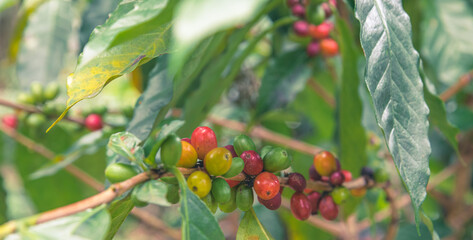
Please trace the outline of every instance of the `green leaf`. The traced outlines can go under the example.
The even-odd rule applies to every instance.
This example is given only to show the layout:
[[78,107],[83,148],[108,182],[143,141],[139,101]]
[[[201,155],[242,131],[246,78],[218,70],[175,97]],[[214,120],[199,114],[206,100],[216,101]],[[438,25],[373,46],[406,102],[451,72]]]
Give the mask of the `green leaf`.
[[279,56],[272,62],[268,66],[264,74],[259,92],[258,100],[256,110],[256,115],[259,116],[268,111],[285,107],[289,102],[293,101],[297,94],[305,88],[306,83],[310,76],[310,69],[308,65],[306,65],[307,55],[304,51],[299,49],[291,52],[285,53]]
[[121,200],[115,201],[108,207],[108,212],[110,213],[111,219],[111,224],[106,235],[103,239],[108,240],[113,239],[114,236],[132,209],[133,209],[134,205],[130,197]]
[[167,184],[161,181],[157,180],[152,180],[154,181],[148,181],[134,188],[134,194],[136,194],[137,198],[142,201],[162,206],[170,206],[171,204],[166,200],[166,196],[167,190],[168,189]]
[[18,5],[19,0],[0,0],[0,13],[7,9],[16,5],[17,3]]
[[181,192],[180,203],[181,205],[180,210],[182,218],[182,239],[188,240],[189,239],[205,239],[214,240],[225,239],[224,235],[217,222],[214,216],[201,200],[188,188],[185,178],[177,168],[171,170],[178,180]]
[[105,235],[109,229],[111,220],[109,213],[107,211],[105,204],[94,209],[90,209],[70,216],[61,218],[31,227],[28,229],[16,234],[9,235],[6,239],[10,240],[19,239],[47,239],[51,240],[56,239],[61,240],[59,239],[91,240],[104,239]]
[[402,8],[401,1],[371,0],[358,0],[356,4],[356,16],[361,24],[361,43],[364,50],[367,62],[365,76],[365,80],[371,95],[375,108],[378,123],[384,132],[386,141],[401,178],[411,198],[415,213],[417,226],[419,222],[419,209],[426,196],[426,188],[430,173],[428,162],[431,149],[427,134],[428,130],[428,125],[427,117],[429,110],[423,98],[423,86],[418,69],[419,57],[412,45],[411,36],[411,26],[407,15]]
[[110,137],[108,145],[108,149],[109,149],[118,154],[122,156],[127,157],[130,161],[135,162],[141,162],[144,158],[144,149],[139,145],[141,141],[137,137],[132,134],[128,132],[120,132],[114,134]]
[[441,82],[448,86],[458,81],[459,77],[473,68],[473,63],[471,60],[473,57],[473,50],[471,47],[473,43],[473,25],[469,23],[473,22],[473,6],[464,0],[452,0],[448,1],[438,0],[429,0],[424,2],[426,7],[423,11],[425,17],[423,22],[422,33],[423,42],[421,51],[423,58],[435,72]]
[[65,58],[68,52],[68,41],[72,31],[73,10],[71,1],[59,0],[51,0],[40,6],[29,18],[27,27],[24,32],[17,62],[16,69],[20,83],[23,89],[28,89],[32,81],[36,81],[46,85],[46,83],[56,80],[65,62]]
[[163,108],[171,101],[173,94],[173,88],[172,77],[168,75],[167,66],[167,57],[162,57],[158,58],[158,62],[149,74],[148,86],[136,103],[133,117],[128,126],[127,131],[133,134],[142,141],[146,140],[150,134],[156,122],[158,122],[162,119],[156,119]]
[[338,133],[339,155],[343,169],[356,173],[360,172],[361,168],[367,164],[366,145],[366,136],[364,127],[362,125],[362,104],[358,92],[358,88],[360,81],[358,77],[358,60],[361,54],[358,48],[354,45],[355,41],[352,34],[343,19],[337,16],[336,21],[336,28],[339,35],[338,40],[342,61],[341,85],[338,94],[337,108],[338,112],[337,118],[338,122]]
[[422,222],[426,225],[430,232],[432,237],[432,240],[440,240],[440,238],[436,231],[435,232],[434,226],[431,219],[425,215],[426,214],[422,212],[421,215]]
[[7,221],[7,207],[6,203],[7,197],[7,193],[4,187],[4,183],[3,176],[0,176],[0,224],[2,224]]
[[112,14],[105,24],[98,27],[94,30],[79,59],[74,73],[69,76],[67,80],[67,85],[69,98],[67,102],[67,109],[53,125],[58,122],[72,106],[83,99],[96,96],[103,88],[107,84],[114,79],[124,74],[132,71],[138,66],[145,63],[151,59],[168,52],[172,15],[176,1],[157,0],[143,1],[123,1]]
[[257,217],[255,212],[253,208],[250,209],[250,210],[246,212],[240,222],[236,238],[237,240],[256,239],[262,240],[264,239],[269,240],[273,239],[273,238],[261,223]]

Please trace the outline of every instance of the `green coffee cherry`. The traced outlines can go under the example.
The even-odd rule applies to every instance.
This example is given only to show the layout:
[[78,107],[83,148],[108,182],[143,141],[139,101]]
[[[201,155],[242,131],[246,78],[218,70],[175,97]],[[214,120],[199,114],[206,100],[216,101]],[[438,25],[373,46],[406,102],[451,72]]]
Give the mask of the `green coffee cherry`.
[[38,82],[33,82],[30,87],[31,93],[33,97],[35,103],[40,103],[44,102],[45,98],[44,97],[44,93],[43,86]]
[[179,203],[180,199],[179,190],[179,186],[177,185],[171,184],[167,186],[169,187],[168,188],[166,194],[166,198],[168,202],[172,204],[176,204]]
[[253,204],[254,199],[253,192],[252,188],[249,187],[244,184],[240,184],[242,185],[238,186],[236,194],[236,204],[239,209],[243,211],[247,211],[250,210]]
[[161,147],[161,160],[166,167],[170,167],[175,166],[178,162],[181,156],[181,152],[182,150],[180,138],[176,135],[174,134],[170,134],[163,143]]
[[350,191],[344,187],[337,187],[339,188],[335,188],[331,193],[331,197],[332,196],[334,202],[338,205],[345,203],[345,202],[349,196],[350,195]]
[[379,183],[382,183],[388,181],[390,176],[389,177],[389,173],[383,168],[379,168],[375,170],[374,176],[374,180]]
[[218,204],[215,199],[212,195],[213,194],[206,194],[208,195],[201,199],[206,205],[212,213],[215,213],[218,207]]
[[230,178],[235,176],[242,172],[244,168],[244,161],[240,157],[236,157],[232,159],[232,163],[230,169],[223,175],[221,175],[225,178]]
[[264,158],[263,157],[264,170],[271,172],[275,172],[283,170],[290,166],[290,159],[289,155],[285,149],[279,147],[275,147],[277,148],[274,148],[266,154]]
[[223,203],[228,202],[231,198],[231,189],[229,185],[224,179],[220,178],[217,178],[213,180],[212,185],[211,192],[217,203]]
[[46,118],[43,114],[37,113],[33,113],[29,115],[26,120],[26,124],[31,127],[34,128],[40,127],[42,125],[46,122]]
[[106,169],[105,170],[105,175],[108,180],[112,183],[114,183],[121,182],[133,177],[138,174],[138,172],[133,166],[123,163],[113,163],[109,165],[108,165]]
[[35,101],[35,100],[32,94],[24,93],[20,93],[17,98],[17,101],[23,104],[32,105],[34,105]]
[[58,84],[55,82],[50,82],[46,87],[44,91],[44,96],[45,100],[52,100],[56,98],[58,96],[59,92],[59,84]]
[[238,156],[239,156],[245,151],[251,150],[256,151],[256,147],[252,139],[247,136],[242,134],[234,138],[234,144],[233,142],[234,149]]
[[268,145],[264,146],[260,151],[260,155],[262,159],[268,154],[266,153],[268,153],[275,147]]
[[[222,212],[229,213],[233,212],[237,207],[236,202],[236,187],[235,187],[231,189],[231,195],[230,200],[224,203],[220,203],[219,206],[219,207]],[[209,195],[211,195],[210,193]]]

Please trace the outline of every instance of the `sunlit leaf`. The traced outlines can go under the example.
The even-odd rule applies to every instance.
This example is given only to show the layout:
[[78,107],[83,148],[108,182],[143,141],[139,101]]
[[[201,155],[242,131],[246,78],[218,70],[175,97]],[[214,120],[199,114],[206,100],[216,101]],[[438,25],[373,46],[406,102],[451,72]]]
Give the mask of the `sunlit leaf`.
[[261,223],[257,217],[255,212],[253,208],[243,214],[244,215],[242,219],[241,219],[236,238],[238,240],[256,239],[261,240],[269,240],[273,239],[273,238]]
[[144,152],[143,148],[139,145],[141,141],[137,137],[132,134],[128,132],[120,132],[114,134],[110,137],[108,145],[108,149],[109,149],[120,155],[125,157],[134,162],[138,162],[144,159]]

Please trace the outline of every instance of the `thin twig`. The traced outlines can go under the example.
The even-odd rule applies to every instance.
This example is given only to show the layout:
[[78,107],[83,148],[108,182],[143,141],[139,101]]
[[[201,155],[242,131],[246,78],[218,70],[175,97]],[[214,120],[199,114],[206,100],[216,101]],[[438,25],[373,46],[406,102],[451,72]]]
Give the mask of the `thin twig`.
[[332,108],[336,107],[335,106],[335,99],[327,93],[327,91],[314,80],[316,79],[310,78],[308,82],[309,87],[316,93]]
[[442,93],[441,93],[439,97],[444,101],[446,101],[455,95],[462,89],[469,84],[473,76],[473,71],[471,71],[461,76],[457,82],[449,88]]

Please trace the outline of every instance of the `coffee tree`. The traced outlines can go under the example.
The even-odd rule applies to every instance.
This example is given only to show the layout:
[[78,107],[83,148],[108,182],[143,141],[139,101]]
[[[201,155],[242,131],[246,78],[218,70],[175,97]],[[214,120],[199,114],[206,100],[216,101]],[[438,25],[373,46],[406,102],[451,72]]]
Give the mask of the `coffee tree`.
[[185,0],[105,1],[40,0],[34,1],[4,0],[0,3],[1,132],[0,238],[11,239],[271,239],[408,239],[471,238],[473,213],[471,204],[472,88],[469,84],[472,75],[473,5],[465,0],[440,1],[358,0],[259,0],[247,1]]

